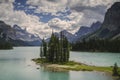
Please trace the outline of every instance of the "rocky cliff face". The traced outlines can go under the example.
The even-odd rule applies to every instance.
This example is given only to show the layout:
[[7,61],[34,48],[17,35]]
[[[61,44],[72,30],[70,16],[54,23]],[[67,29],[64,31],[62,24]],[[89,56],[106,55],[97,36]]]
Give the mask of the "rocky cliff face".
[[108,9],[105,15],[105,17],[103,23],[101,27],[98,31],[93,34],[89,36],[89,38],[93,38],[104,39],[115,39],[120,38],[120,2],[118,2],[114,3],[111,7],[111,8]]

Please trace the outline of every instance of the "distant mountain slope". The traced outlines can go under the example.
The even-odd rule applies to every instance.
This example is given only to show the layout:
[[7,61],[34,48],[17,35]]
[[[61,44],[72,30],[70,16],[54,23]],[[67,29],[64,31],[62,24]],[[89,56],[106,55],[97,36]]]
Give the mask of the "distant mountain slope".
[[77,30],[79,31],[75,33],[76,37],[75,36],[76,41],[80,40],[81,38],[96,31],[99,29],[100,29],[101,25],[101,22],[98,21],[94,23],[89,27],[83,26],[79,28],[81,29]]
[[13,28],[16,32],[16,38],[17,40],[21,40],[29,44],[35,46],[33,45],[37,46],[41,44],[41,38],[32,34],[27,32],[26,30],[22,29],[20,29],[22,28],[17,25],[14,25]]
[[76,42],[76,43],[72,45],[72,50],[79,51],[88,51],[97,52],[95,51],[100,52],[109,52],[120,53],[120,2],[118,2],[114,3],[111,7],[111,8],[108,9],[105,15],[104,21],[101,26],[100,29],[99,29],[96,31],[83,37],[81,38],[83,39]]
[[[0,49],[12,49],[12,45],[10,44],[8,40],[8,35],[7,37],[8,34],[14,34],[14,30],[10,28],[10,26],[6,24],[2,21],[0,21]],[[9,36],[10,37],[12,36],[9,35]]]
[[2,35],[5,34],[6,34],[6,39],[8,39],[8,37],[11,38],[15,38],[15,33],[17,32],[13,29],[12,29],[10,25],[8,25],[2,21],[0,21],[0,27],[1,33],[0,31],[0,36],[2,39]]
[[[4,41],[2,40],[4,39],[6,41],[10,42],[15,46],[37,46],[41,44],[41,39],[40,38],[35,36],[20,28],[19,26],[15,25],[13,28],[9,25],[8,25],[2,21],[0,21],[0,40]],[[6,37],[4,37],[5,34]]]
[[105,15],[104,21],[100,29],[93,34],[88,37],[87,39],[95,38],[102,39],[120,39],[120,2],[118,2],[114,3],[111,7],[111,8],[108,9]]
[[[60,33],[62,32],[65,36],[66,38],[67,36],[68,41],[71,43],[76,43],[74,42],[78,41],[83,37],[89,34],[94,32],[100,28],[101,24],[102,23],[98,21],[94,23],[89,27],[84,26],[80,27],[80,29],[74,34],[69,33],[67,30],[64,30],[58,33],[56,31],[54,34],[59,37],[60,37]],[[45,40],[48,42],[49,40],[49,38]]]
[[24,41],[30,41],[41,40],[39,37],[27,32],[26,30],[20,29],[22,28],[16,25],[14,25],[13,28],[16,32],[16,39]]

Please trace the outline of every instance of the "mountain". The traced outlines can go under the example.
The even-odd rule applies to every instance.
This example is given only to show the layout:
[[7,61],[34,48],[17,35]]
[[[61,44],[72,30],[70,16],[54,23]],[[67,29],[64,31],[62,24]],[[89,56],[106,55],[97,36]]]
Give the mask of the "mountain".
[[16,39],[24,41],[31,41],[40,40],[40,38],[39,37],[27,32],[26,30],[22,29],[20,29],[22,28],[17,25],[14,25],[13,28],[16,32]]
[[27,32],[26,29],[20,29],[22,28],[17,25],[14,25],[13,28],[16,32],[16,37],[14,37],[18,40],[21,40],[31,45],[35,46],[39,46],[41,42],[41,41],[40,37],[36,35],[36,36],[32,34]]
[[82,39],[80,38],[83,37],[96,31],[101,27],[101,22],[98,21],[94,23],[89,27],[85,26],[80,27],[80,29],[75,33],[76,37],[76,40]]
[[[14,33],[14,30],[10,28],[10,26],[6,24],[2,21],[0,21],[0,49],[12,49],[12,45],[8,42],[8,38],[7,34],[12,34]],[[10,35],[8,36],[11,37]]]
[[0,21],[0,35],[1,39],[4,33],[5,34],[7,35],[6,38],[7,41],[8,37],[11,38],[15,38],[15,30],[10,27],[12,26],[8,25],[2,21]]
[[[80,37],[83,37],[89,34],[94,32],[100,28],[101,24],[102,23],[98,21],[94,23],[89,27],[84,26],[80,27],[80,29],[74,34],[69,33],[67,30],[64,30],[58,33],[57,32],[53,33],[58,37],[60,37],[60,33],[62,32],[65,36],[66,38],[67,36],[67,38],[70,43],[74,43],[79,40],[82,38]],[[45,40],[47,41],[45,42],[47,42],[51,39],[49,38]]]
[[1,42],[6,41],[12,43],[12,45],[17,46],[36,46],[40,45],[41,41],[41,40],[38,36],[34,36],[34,35],[29,33],[25,30],[21,29],[19,26],[15,25],[12,27],[9,25],[8,25],[2,21],[0,21],[0,41],[3,41]]
[[91,38],[96,39],[94,38],[103,39],[108,39],[112,40],[116,39],[120,39],[120,2],[118,2],[114,3],[111,7],[111,8],[108,9],[105,15],[105,17],[102,25],[100,29],[94,33],[90,35],[87,39],[93,39]]

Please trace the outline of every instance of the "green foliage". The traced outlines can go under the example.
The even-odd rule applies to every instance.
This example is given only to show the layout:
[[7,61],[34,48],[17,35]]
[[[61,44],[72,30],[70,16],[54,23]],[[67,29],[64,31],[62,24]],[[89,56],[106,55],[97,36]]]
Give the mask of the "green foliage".
[[117,63],[115,63],[113,69],[113,76],[119,76],[118,66]]
[[86,41],[84,40],[80,42],[78,42],[74,44],[72,44],[72,50],[75,51],[88,51],[97,52],[95,51],[100,52],[120,52],[120,40],[102,40],[92,39],[88,41]]
[[[65,71],[68,70],[82,71],[98,71],[102,72],[100,71],[105,72],[112,73],[113,71],[112,72],[113,68],[111,67],[104,67],[96,66],[92,66],[80,63],[72,61],[67,61],[69,62],[60,63],[56,63],[59,65],[55,66],[52,66],[52,68],[57,68],[59,72],[60,69],[64,69]],[[34,61],[38,64],[45,63],[46,67],[51,65],[52,62],[45,61],[47,60],[44,58],[40,59],[42,58],[36,58],[38,59],[33,59],[33,61]],[[120,67],[118,67],[118,70],[120,70]]]
[[46,56],[47,52],[47,44],[44,40],[44,38],[42,42],[43,44],[43,49],[44,53],[43,56]]
[[12,49],[12,45],[8,42],[6,42],[2,43],[4,42],[0,43],[0,49]]
[[43,38],[42,44],[40,50],[41,54],[40,52],[40,57],[43,58],[43,57],[49,62],[55,63],[59,63],[68,62],[69,60],[69,54],[70,48],[69,47],[69,43],[67,39],[63,34],[64,33],[61,33],[60,37],[61,35],[60,39],[52,33],[50,40],[47,44],[44,40]]
[[6,35],[4,34],[2,38],[0,36],[0,49],[12,49],[13,48],[11,43],[7,41],[6,40]]

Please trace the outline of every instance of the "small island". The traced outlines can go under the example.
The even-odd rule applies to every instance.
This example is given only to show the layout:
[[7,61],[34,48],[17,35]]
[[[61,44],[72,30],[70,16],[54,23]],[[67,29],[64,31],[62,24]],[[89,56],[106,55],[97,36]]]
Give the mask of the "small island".
[[[58,63],[54,64],[56,63],[53,64],[46,61],[45,59],[38,58],[36,59],[31,59],[35,62],[36,62],[37,65],[40,65],[45,67],[45,69],[52,71],[64,71],[62,72],[67,71],[71,71],[69,70],[76,71],[97,71],[104,72],[112,74],[114,66],[106,67],[97,66],[93,66],[82,63],[71,61],[70,61],[63,63]],[[120,71],[120,67],[119,66],[118,71]]]
[[[82,63],[75,62],[73,61],[69,61],[70,45],[66,37],[62,34],[65,34],[63,33],[60,34],[60,38],[59,38],[52,33],[50,40],[47,44],[47,41],[46,43],[44,39],[42,40],[42,44],[40,48],[40,58],[34,59],[31,60],[37,63],[36,64],[43,66],[44,66],[45,69],[53,71],[67,71],[71,70],[78,71],[95,71],[106,72],[112,74],[114,70],[113,71],[114,67],[112,66],[108,67],[94,66],[89,65]],[[120,67],[117,68],[118,72],[120,71]],[[115,65],[116,67],[116,64]]]

